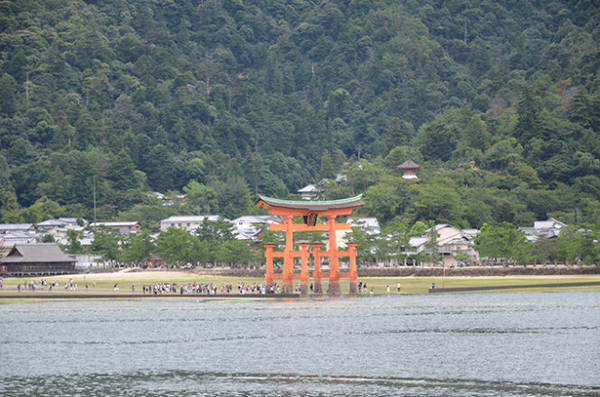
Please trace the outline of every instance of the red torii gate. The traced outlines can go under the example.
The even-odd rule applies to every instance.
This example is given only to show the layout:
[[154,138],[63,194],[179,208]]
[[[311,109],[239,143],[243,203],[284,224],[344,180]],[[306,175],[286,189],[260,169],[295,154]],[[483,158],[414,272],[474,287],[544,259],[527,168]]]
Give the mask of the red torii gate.
[[[339,200],[321,201],[310,201],[304,200],[298,201],[282,200],[259,195],[259,200],[256,205],[267,209],[270,214],[283,216],[286,222],[282,224],[270,224],[270,231],[286,231],[286,242],[284,251],[274,251],[276,244],[265,244],[266,270],[265,278],[268,287],[273,286],[273,279],[281,279],[283,293],[293,293],[293,279],[301,279],[301,295],[307,295],[310,276],[308,268],[309,247],[313,246],[314,268],[312,276],[314,280],[314,293],[322,293],[321,279],[327,277],[329,281],[328,295],[341,295],[339,279],[344,277],[350,279],[350,294],[357,294],[356,243],[347,243],[348,250],[338,250],[336,239],[336,230],[350,230],[350,223],[337,223],[335,220],[337,215],[350,215],[355,207],[362,205],[362,195]],[[329,231],[329,251],[320,251],[321,244],[299,243],[300,251],[294,251],[293,240],[294,231]],[[340,272],[338,257],[349,257],[350,268],[348,272]],[[284,262],[282,272],[275,274],[273,268],[273,260],[277,257],[282,257]],[[321,257],[329,257],[329,272],[321,272]],[[301,271],[299,275],[294,274],[294,257],[301,257]],[[293,223],[293,216],[300,216],[304,218],[304,224]],[[318,216],[324,216],[328,219],[327,223],[316,224]]]

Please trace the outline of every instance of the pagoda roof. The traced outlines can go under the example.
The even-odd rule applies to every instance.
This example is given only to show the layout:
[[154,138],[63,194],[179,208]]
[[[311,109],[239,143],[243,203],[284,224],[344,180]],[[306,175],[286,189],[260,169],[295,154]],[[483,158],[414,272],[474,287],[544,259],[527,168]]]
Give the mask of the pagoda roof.
[[319,201],[303,200],[283,200],[259,195],[259,201],[256,205],[261,206],[261,202],[271,207],[306,210],[311,211],[326,211],[332,209],[352,208],[363,205],[362,194],[348,198],[336,200],[323,200]]
[[403,163],[400,165],[396,167],[399,169],[408,169],[406,170],[413,169],[420,169],[421,167],[413,161],[412,160],[408,160]]

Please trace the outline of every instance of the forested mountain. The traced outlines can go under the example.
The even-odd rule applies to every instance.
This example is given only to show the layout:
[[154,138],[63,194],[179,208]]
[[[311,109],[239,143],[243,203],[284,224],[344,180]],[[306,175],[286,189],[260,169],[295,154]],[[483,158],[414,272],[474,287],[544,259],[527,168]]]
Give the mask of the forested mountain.
[[[478,228],[483,222],[507,221],[522,225],[550,215],[573,221],[600,222],[600,54],[600,7],[596,1],[480,0],[461,1],[405,0],[256,0],[97,0],[0,1],[0,201],[2,222],[33,222],[59,215],[91,217],[93,181],[95,176],[99,219],[134,218],[153,221],[175,213],[216,213],[231,217],[249,211],[257,192],[282,198],[306,184],[334,176],[346,162],[349,183],[326,187],[329,199],[366,191],[364,213],[384,220],[439,220]],[[402,181],[395,167],[409,157],[423,166],[420,184]],[[144,192],[185,192],[188,198],[181,206],[163,207]]]

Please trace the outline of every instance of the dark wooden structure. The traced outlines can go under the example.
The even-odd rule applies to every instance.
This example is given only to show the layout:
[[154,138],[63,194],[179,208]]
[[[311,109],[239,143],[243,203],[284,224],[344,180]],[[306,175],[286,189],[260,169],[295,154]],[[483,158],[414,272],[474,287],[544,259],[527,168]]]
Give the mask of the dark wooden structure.
[[0,275],[17,277],[24,276],[40,276],[64,274],[74,273],[76,260],[75,258],[64,254],[57,244],[51,243],[43,244],[21,245],[16,245],[9,251],[8,255],[0,259]]

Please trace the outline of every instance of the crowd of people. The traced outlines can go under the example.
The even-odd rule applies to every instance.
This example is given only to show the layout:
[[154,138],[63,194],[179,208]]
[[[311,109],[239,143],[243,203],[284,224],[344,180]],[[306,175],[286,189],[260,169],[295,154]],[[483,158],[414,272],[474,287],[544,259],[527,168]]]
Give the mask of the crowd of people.
[[[196,282],[179,284],[175,282],[164,282],[141,286],[141,293],[145,295],[172,295],[176,294],[185,295],[229,295],[234,294],[245,295],[249,294],[258,295],[274,294],[282,292],[277,284],[271,287],[261,284],[239,281],[236,286],[230,283],[223,283],[219,285],[215,283],[204,283]],[[38,281],[29,281],[17,284],[16,288],[18,292],[44,290],[53,291],[63,286],[65,290],[72,291],[79,291],[79,285],[75,280],[71,279],[61,284],[61,281],[49,281],[45,279],[41,279]],[[85,282],[85,291],[89,291],[90,287],[96,287],[96,281],[92,281],[91,283]],[[113,283],[113,292],[120,292],[119,283]],[[135,295],[136,291],[135,285],[131,285],[131,293]]]
[[[277,285],[269,288],[265,285],[254,283],[238,282],[236,288],[232,283],[227,283],[218,285],[215,283],[202,283],[196,282],[184,284],[178,284],[174,282],[172,283],[158,283],[151,285],[142,285],[142,294],[159,295],[173,294],[186,295],[229,295],[233,294],[246,295],[246,294],[261,295],[279,293],[280,291]],[[132,284],[132,294],[136,291]]]
[[[190,283],[163,282],[146,285],[142,285],[140,293],[144,295],[238,295],[256,295],[279,294],[283,291],[277,283],[272,286],[261,284],[241,281],[236,284],[228,283],[220,283],[222,284],[194,282]],[[51,291],[61,288],[70,291],[79,291],[79,285],[75,280],[71,279],[61,284],[61,281],[49,281],[41,278],[38,282],[30,281],[17,285],[17,291],[27,291],[46,290]],[[360,281],[357,286],[359,295],[367,294],[374,295],[374,288],[368,288],[367,283]],[[96,281],[86,282],[84,287],[86,292],[91,288],[96,288]],[[114,292],[120,292],[119,283],[114,283],[113,288]],[[136,294],[136,289],[135,285],[131,285],[131,294]],[[391,291],[390,286],[386,285],[385,290],[388,295]],[[301,285],[297,283],[296,288],[297,293],[301,291]],[[401,287],[399,282],[396,287],[397,293],[400,293]],[[309,286],[309,289],[312,293],[314,288],[312,281]]]
[[[30,290],[28,291],[44,290],[47,288],[49,292],[62,286],[60,281],[49,281],[45,279],[40,279],[38,282],[30,281],[26,282],[17,284],[17,291],[23,291]],[[77,291],[79,290],[79,284],[72,279],[64,282],[64,290]],[[85,290],[88,291],[90,287],[89,283],[85,283]],[[97,282],[93,281],[91,286],[95,287]]]

